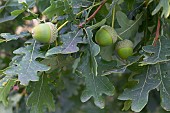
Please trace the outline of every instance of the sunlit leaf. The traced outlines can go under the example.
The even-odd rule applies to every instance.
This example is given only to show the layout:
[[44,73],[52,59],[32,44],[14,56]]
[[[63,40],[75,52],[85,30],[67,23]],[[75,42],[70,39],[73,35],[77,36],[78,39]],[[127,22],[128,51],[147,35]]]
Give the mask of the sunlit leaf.
[[162,62],[168,61],[170,60],[169,55],[170,57],[170,39],[164,36],[161,36],[159,40],[157,42],[156,46],[151,45],[145,46],[144,45],[143,49],[145,53],[144,52],[144,57],[142,62],[140,62],[142,66],[143,65],[154,64]]
[[22,38],[30,36],[30,33],[28,32],[22,32],[18,35],[13,35],[9,33],[1,33],[0,36],[6,40],[6,41],[17,40],[20,38]]
[[161,16],[163,17],[164,15],[165,19],[166,17],[167,19],[170,14],[170,1],[168,0],[160,0],[159,3],[155,9],[153,10],[152,15],[156,15],[155,14],[159,12],[157,11],[161,11],[159,10],[163,9]]
[[1,100],[6,107],[8,105],[8,101],[7,97],[9,93],[12,86],[14,86],[14,85],[16,81],[14,80],[9,80],[4,87],[0,88],[0,102]]

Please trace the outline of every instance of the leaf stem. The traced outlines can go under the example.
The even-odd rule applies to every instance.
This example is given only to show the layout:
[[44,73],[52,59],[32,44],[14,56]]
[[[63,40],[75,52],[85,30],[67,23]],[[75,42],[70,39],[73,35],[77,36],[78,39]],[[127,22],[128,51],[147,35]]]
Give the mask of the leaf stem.
[[69,21],[67,21],[63,23],[57,30],[58,31],[62,29]]
[[115,5],[112,12],[112,28],[114,28],[115,16]]
[[123,40],[118,34],[117,37],[121,40]]
[[[115,16],[115,5],[112,11],[112,28],[114,28]],[[123,40],[118,34],[117,37],[121,40]]]

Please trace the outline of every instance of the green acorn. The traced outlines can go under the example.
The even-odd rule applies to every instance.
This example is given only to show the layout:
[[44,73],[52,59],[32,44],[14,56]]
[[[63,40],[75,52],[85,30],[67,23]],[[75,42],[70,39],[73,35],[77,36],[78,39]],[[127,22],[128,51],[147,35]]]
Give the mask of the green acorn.
[[128,57],[133,55],[133,44],[130,40],[124,39],[126,40],[119,41],[116,46],[116,50],[119,57],[123,59],[127,59]]
[[33,38],[38,41],[44,43],[51,43],[55,41],[57,36],[57,27],[53,24],[50,22],[46,22],[48,23],[43,23],[38,25],[33,28],[32,33]]
[[113,44],[117,41],[117,34],[115,30],[111,27],[107,25],[102,26],[96,33],[95,38],[96,43],[101,46],[107,46]]

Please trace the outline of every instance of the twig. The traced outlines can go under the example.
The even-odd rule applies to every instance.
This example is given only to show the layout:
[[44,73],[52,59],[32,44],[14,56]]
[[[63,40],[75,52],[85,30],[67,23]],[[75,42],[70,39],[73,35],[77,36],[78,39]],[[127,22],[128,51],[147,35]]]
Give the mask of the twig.
[[153,46],[156,46],[156,44],[159,38],[160,32],[160,19],[158,18],[157,28],[156,33],[156,37],[155,35]]
[[[82,11],[80,11],[80,12],[75,15],[78,16],[83,13],[84,10],[88,10],[89,9],[97,6],[101,4],[102,3],[98,3],[94,5],[87,8]],[[58,31],[62,29],[69,21],[64,22],[57,30],[58,30]]]
[[86,21],[79,24],[78,27],[81,28],[82,28],[84,24],[85,24],[95,17],[95,16],[106,2],[108,0],[103,0],[100,5],[92,15],[88,18],[87,19]]

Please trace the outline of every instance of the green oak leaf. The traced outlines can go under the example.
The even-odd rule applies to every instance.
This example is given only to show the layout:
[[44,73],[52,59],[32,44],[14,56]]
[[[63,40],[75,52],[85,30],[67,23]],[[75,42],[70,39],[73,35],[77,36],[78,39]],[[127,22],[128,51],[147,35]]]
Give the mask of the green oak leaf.
[[98,66],[97,71],[98,69],[98,74],[99,76],[103,75],[104,72],[112,69],[116,67],[117,66],[117,62],[114,60],[110,61],[106,61],[101,58],[102,57],[97,56],[96,58]]
[[135,37],[135,36],[138,31],[139,25],[141,24],[142,20],[143,13],[140,14],[136,16],[136,20],[129,20],[126,15],[127,14],[122,13],[124,12],[118,11],[117,10],[116,17],[116,18],[121,28],[117,28],[116,30],[120,36],[121,37],[124,39],[126,38],[127,39],[134,37]]
[[50,7],[50,0],[44,0],[46,1],[42,0],[38,0],[37,2],[36,0],[37,8],[38,8],[40,12],[43,12],[49,5]]
[[0,80],[0,88],[2,88],[9,80],[13,79],[13,76],[9,76],[7,75],[1,79]]
[[22,10],[15,10],[11,12],[12,17],[13,16],[17,16],[24,12],[26,10],[20,9]]
[[162,12],[161,17],[165,16],[163,17],[168,18],[170,14],[170,1],[168,0],[160,0],[159,3],[155,9],[153,10],[152,15],[154,15],[160,11],[162,9],[163,9]]
[[93,3],[91,1],[83,0],[58,0],[56,1],[52,0],[50,1],[51,5],[43,11],[43,14],[47,16],[48,18],[52,18],[54,16],[61,16],[65,15],[69,16],[67,18],[68,21],[74,21],[75,19],[76,14],[82,10],[80,10],[83,6],[83,8],[88,6]]
[[97,28],[103,25],[104,23],[105,25],[106,19],[103,19],[103,20],[85,29],[84,28],[87,38],[88,46],[90,55],[91,63],[92,61],[91,65],[91,69],[93,73],[97,76],[98,74],[98,68],[97,70],[98,66],[96,57],[100,52],[100,46],[96,44],[93,40],[93,34],[92,30]]
[[0,87],[0,102],[1,100],[6,107],[8,104],[7,97],[9,93],[12,86],[14,86],[16,81],[14,80],[9,80],[5,85],[4,87]]
[[93,2],[89,0],[68,0],[72,8],[74,14],[76,14],[82,11],[83,8],[86,8],[90,6],[90,4],[91,6]]
[[159,86],[161,101],[161,105],[166,111],[170,111],[170,84],[169,86],[170,82],[170,72],[169,68],[170,66],[170,62],[167,62],[159,65],[158,63],[158,68],[160,76],[160,86]]
[[48,80],[46,75],[42,75],[40,78],[41,79],[30,86],[31,88],[32,86],[32,92],[29,96],[27,101],[27,105],[31,107],[31,112],[29,113],[43,113],[44,106],[46,106],[47,107],[49,111],[55,111],[55,106],[52,93],[51,94],[50,88],[48,84]]
[[41,13],[45,15],[49,18],[52,18],[54,15],[59,16],[60,16],[64,15],[64,12],[65,14],[64,9],[65,11],[64,2],[59,0],[56,1],[52,0],[49,2],[52,4]]
[[19,2],[15,0],[9,0],[11,1],[8,0],[4,5],[0,7],[0,14],[1,12],[0,19],[0,23],[2,23],[8,21],[13,20],[18,16],[11,16],[11,14],[6,12],[11,12],[11,10],[14,11],[12,10],[17,10],[15,9],[21,7],[21,4],[17,3]]
[[21,32],[21,33],[17,35],[13,35],[9,33],[1,33],[0,36],[5,39],[5,41],[18,40],[20,38],[22,38],[30,36],[30,33],[28,32]]
[[33,14],[33,13],[29,15],[22,18],[24,20],[30,20],[37,19],[38,18],[38,14]]
[[101,107],[99,108],[103,109],[105,105],[105,102],[102,96],[102,94],[105,94],[109,96],[113,96],[115,91],[115,89],[113,85],[111,83],[107,77],[96,76],[92,73],[88,73],[90,74],[87,74],[85,78],[86,88],[83,92],[81,96],[81,101],[84,102],[88,101],[92,96],[94,98],[94,102],[96,106]]
[[156,45],[156,46],[151,45],[145,46],[144,45],[143,49],[145,53],[144,52],[144,57],[142,62],[139,63],[141,63],[140,65],[156,64],[156,63],[168,61],[170,60],[169,58],[170,54],[170,39],[165,37],[166,36],[161,36]]
[[61,37],[60,37],[62,42],[64,43],[60,46],[55,47],[47,51],[46,56],[50,56],[56,54],[69,54],[74,53],[79,51],[79,48],[77,47],[78,43],[87,43],[83,38],[82,34],[83,35],[82,29],[81,31],[80,29],[77,33],[76,31],[67,33],[68,34],[61,35]]
[[0,38],[0,43],[2,43],[6,41],[7,40],[1,39]]
[[7,16],[3,18],[0,18],[0,23],[2,23],[8,21],[14,20],[17,16]]
[[[119,66],[120,65],[116,66],[115,67],[114,69],[113,66],[110,70],[106,70],[104,71],[102,76],[107,75],[114,73],[124,73],[128,67],[139,61],[139,59],[143,56],[132,56],[127,59],[127,63],[125,65],[124,63]],[[120,62],[120,61],[119,60],[119,62]]]
[[103,59],[107,61],[109,61],[114,60],[113,56],[114,52],[114,45],[111,45],[103,47],[101,45],[100,50],[100,54]]
[[134,7],[135,0],[125,0],[125,2],[127,5],[128,10],[132,10]]
[[131,106],[131,102],[133,101],[130,100],[128,100],[124,102],[124,106],[122,110],[123,111],[128,111],[129,110]]
[[74,60],[74,58],[70,56],[60,55],[55,56],[49,57],[43,60],[42,63],[50,66],[51,67],[49,71],[45,72],[48,73],[50,73],[55,70],[58,69],[62,69],[62,68],[67,66],[71,66]]
[[105,103],[104,98],[101,96],[104,94],[111,96],[114,95],[115,89],[111,82],[109,80],[106,76],[96,76],[93,72],[91,68],[92,62],[90,59],[91,58],[89,53],[85,53],[88,55],[84,55],[84,57],[82,58],[76,71],[80,74],[85,77],[85,80],[86,88],[83,92],[81,96],[81,101],[84,102],[88,101],[92,96],[94,99],[94,101],[95,105],[102,109],[103,107],[104,109]]
[[89,0],[68,0],[71,4],[72,7],[75,8],[87,7],[88,6],[93,3]]
[[[0,18],[0,23],[2,23],[8,21],[13,20],[20,14],[26,10],[25,7],[23,9],[23,5],[27,5],[27,8],[32,8],[35,4],[35,0],[27,0],[27,2],[25,3],[20,4],[18,0],[6,0],[5,4],[4,5],[0,7],[0,15],[1,13]],[[12,16],[10,12],[12,12],[13,15]],[[16,16],[13,16],[14,15]]]
[[132,101],[131,105],[131,109],[136,112],[139,112],[144,108],[148,101],[149,92],[154,89],[158,87],[160,83],[159,77],[158,75],[158,71],[156,67],[157,66],[147,66],[145,70],[146,71],[142,71],[144,72],[140,74],[135,76],[135,81],[138,81],[137,85],[134,87],[130,89],[125,89],[123,93],[124,94],[121,94],[118,98],[118,99],[123,100],[130,100]]
[[[0,88],[4,86],[8,81],[12,79],[16,79],[15,75],[10,76],[12,75],[5,75],[5,71],[9,69],[9,67],[5,68],[7,69],[1,70],[0,71],[0,76],[1,74],[0,79],[1,77],[0,82]],[[19,63],[17,62],[21,61],[22,57],[20,56],[15,56],[12,58],[12,62],[11,60],[10,64],[15,65],[15,63]]]
[[69,21],[73,21],[77,23],[76,21],[78,20],[75,19],[75,15],[79,13],[80,15],[79,11],[80,12],[85,8],[86,8],[91,5],[92,5],[93,2],[89,0],[65,0],[64,2],[69,4],[66,5],[65,3],[65,14],[67,14],[68,15],[67,20]]
[[42,64],[35,60],[38,58],[43,58],[45,57],[43,53],[40,52],[40,47],[36,42],[35,40],[34,43],[30,45],[28,45],[24,47],[22,47],[14,51],[15,54],[23,56],[21,60],[20,58],[21,61],[19,61],[15,62],[15,61],[11,64],[14,64],[8,69],[4,72],[7,75],[18,75],[18,79],[22,85],[28,85],[29,81],[38,81],[39,77],[37,76],[37,72],[41,71],[39,72],[48,71],[50,68],[47,66]]
[[93,28],[92,30],[89,26],[89,28],[85,29],[86,33],[89,46],[90,51],[90,55],[92,64],[92,69],[94,74],[97,76],[97,66],[98,68],[97,62],[95,57],[100,53],[100,49],[99,44],[98,46],[95,42],[94,44],[92,37],[93,39],[93,31],[92,33]]
[[72,21],[75,20],[75,16],[76,16],[73,12],[72,6],[69,4],[68,0],[64,0],[64,2],[65,10],[64,10],[68,15],[67,19],[68,21]]

